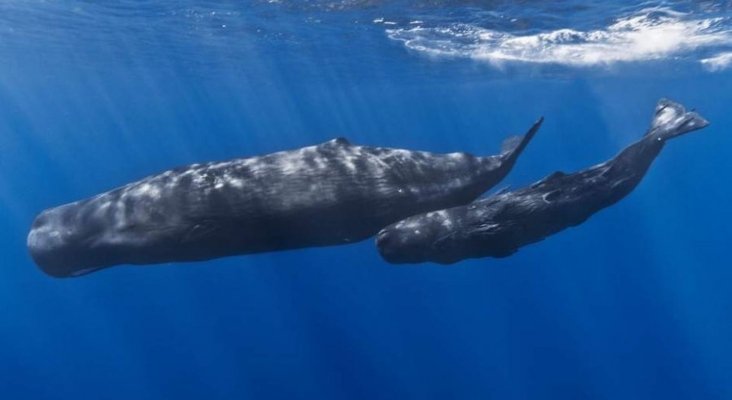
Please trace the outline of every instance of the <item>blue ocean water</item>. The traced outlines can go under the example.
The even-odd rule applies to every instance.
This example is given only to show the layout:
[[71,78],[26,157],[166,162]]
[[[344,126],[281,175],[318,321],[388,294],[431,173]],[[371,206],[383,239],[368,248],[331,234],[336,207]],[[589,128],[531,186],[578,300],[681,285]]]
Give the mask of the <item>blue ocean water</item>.
[[[3,399],[166,399],[170,398],[247,399],[732,399],[732,270],[729,263],[732,149],[732,3],[725,1],[604,2],[375,0],[245,1],[7,1],[0,3],[0,206],[0,228],[0,391]],[[510,258],[471,260],[452,265],[391,266],[382,261],[371,241],[344,246],[228,258],[201,263],[117,267],[74,279],[55,279],[43,274],[27,255],[25,239],[32,220],[40,210],[92,195],[177,165],[255,155],[308,145],[345,135],[354,143],[444,152],[496,153],[504,136],[524,132],[539,115],[547,117],[544,126],[501,187],[526,185],[556,170],[573,171],[605,160],[645,133],[656,100],[666,96],[698,110],[712,126],[669,143],[639,187],[627,198],[581,225],[523,249]]]

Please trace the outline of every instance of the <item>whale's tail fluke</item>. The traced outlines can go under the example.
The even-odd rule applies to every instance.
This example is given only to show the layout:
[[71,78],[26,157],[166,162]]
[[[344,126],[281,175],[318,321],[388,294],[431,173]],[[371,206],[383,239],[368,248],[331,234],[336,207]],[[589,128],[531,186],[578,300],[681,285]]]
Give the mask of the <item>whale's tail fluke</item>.
[[680,104],[667,99],[661,99],[657,104],[651,127],[647,134],[656,138],[660,141],[664,141],[708,126],[709,122],[694,111],[687,112],[685,108]]
[[516,136],[510,137],[503,141],[501,151],[501,157],[504,159],[514,161],[523,151],[535,135],[543,122],[544,118],[540,117],[532,126],[526,134],[522,136]]

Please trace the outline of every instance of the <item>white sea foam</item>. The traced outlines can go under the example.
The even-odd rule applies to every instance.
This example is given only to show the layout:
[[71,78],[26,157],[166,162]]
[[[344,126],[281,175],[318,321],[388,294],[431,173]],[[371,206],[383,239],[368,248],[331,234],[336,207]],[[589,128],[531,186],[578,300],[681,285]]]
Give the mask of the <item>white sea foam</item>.
[[[407,27],[387,29],[389,38],[402,42],[410,49],[435,56],[470,58],[500,65],[506,62],[516,62],[578,66],[607,65],[620,62],[638,62],[688,56],[692,52],[711,51],[732,46],[732,31],[727,20],[721,17],[701,18],[695,14],[678,12],[664,8],[643,9],[634,14],[616,19],[612,24],[601,29],[589,30],[577,30],[568,28],[529,34],[517,34],[488,29],[469,24],[454,23],[446,26],[430,27]],[[724,68],[732,62],[731,52],[701,62],[711,68]]]
[[721,71],[729,68],[732,64],[732,52],[722,52],[712,57],[701,59],[700,62],[707,70],[712,71]]

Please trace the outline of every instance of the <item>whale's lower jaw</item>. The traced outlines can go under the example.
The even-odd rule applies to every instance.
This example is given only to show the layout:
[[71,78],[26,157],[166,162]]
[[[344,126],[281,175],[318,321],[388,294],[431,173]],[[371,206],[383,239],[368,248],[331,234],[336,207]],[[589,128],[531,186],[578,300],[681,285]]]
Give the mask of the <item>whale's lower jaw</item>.
[[71,277],[84,275],[116,264],[107,257],[102,257],[96,256],[85,250],[74,249],[66,247],[53,249],[45,248],[35,245],[29,240],[28,249],[30,256],[41,270],[48,275],[55,277]]

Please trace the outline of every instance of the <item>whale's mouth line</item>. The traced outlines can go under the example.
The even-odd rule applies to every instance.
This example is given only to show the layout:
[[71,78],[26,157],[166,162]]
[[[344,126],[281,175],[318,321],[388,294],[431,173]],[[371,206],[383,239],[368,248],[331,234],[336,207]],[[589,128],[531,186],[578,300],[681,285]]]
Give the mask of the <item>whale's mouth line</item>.
[[91,267],[89,268],[85,268],[73,271],[67,276],[71,277],[77,277],[85,275],[104,269],[104,267]]
[[93,259],[89,259],[90,255],[99,254],[99,249],[94,249],[93,240],[89,239],[90,235],[85,235],[81,238],[77,237],[65,237],[59,232],[70,231],[62,227],[51,227],[45,226],[32,229],[27,238],[27,244],[30,255],[33,260],[45,273],[58,278],[83,276],[107,267],[96,265]]

